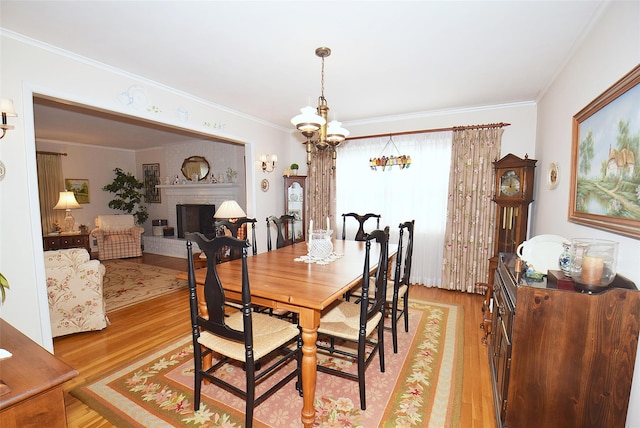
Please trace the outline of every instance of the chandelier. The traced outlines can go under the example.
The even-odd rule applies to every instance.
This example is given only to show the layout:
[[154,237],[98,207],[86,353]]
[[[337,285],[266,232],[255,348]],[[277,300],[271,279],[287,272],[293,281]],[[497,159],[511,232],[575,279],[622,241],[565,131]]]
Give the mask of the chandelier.
[[300,109],[301,113],[293,118],[291,122],[302,134],[306,139],[306,150],[307,164],[311,165],[312,149],[315,145],[316,152],[321,152],[325,150],[330,149],[332,153],[332,169],[335,170],[336,166],[336,147],[349,135],[349,131],[342,127],[341,122],[334,120],[327,124],[327,118],[329,109],[324,93],[324,68],[325,58],[331,55],[331,49],[326,47],[320,47],[315,50],[316,56],[322,58],[321,91],[321,95],[318,99],[318,106],[314,109],[311,105]]

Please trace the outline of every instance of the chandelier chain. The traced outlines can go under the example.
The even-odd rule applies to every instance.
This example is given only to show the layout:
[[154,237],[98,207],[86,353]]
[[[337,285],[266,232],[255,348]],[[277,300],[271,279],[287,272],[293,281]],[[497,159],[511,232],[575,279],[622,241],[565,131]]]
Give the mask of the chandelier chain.
[[325,99],[324,95],[324,91],[325,73],[325,58],[326,57],[322,56],[321,79],[321,98],[324,99]]

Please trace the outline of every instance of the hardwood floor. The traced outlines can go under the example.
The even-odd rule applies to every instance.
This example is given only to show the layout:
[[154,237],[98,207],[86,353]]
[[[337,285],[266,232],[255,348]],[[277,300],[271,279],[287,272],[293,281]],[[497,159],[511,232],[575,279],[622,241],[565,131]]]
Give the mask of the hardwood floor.
[[[188,290],[182,290],[133,306],[109,313],[111,324],[104,331],[79,333],[54,339],[54,354],[79,371],[79,375],[64,385],[68,427],[113,427],[110,423],[68,392],[74,388],[140,356],[175,339],[188,336],[190,331]],[[420,299],[458,305],[464,307],[464,372],[461,419],[461,428],[492,428],[496,427],[487,350],[487,346],[480,343],[483,332],[479,327],[482,320],[482,296],[416,286],[411,287],[410,296]],[[144,253],[143,257],[127,260],[179,270],[187,270],[186,260]]]

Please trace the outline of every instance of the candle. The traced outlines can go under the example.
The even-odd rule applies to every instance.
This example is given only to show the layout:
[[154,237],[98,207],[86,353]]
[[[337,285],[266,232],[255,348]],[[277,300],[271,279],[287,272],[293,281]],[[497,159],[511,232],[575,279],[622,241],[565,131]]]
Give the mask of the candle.
[[590,256],[585,256],[583,260],[581,282],[585,284],[592,285],[600,285],[603,273],[604,261],[602,258]]
[[309,233],[312,233],[313,229],[313,220],[310,220],[309,227]]
[[330,220],[328,216],[327,215],[326,222],[326,227],[327,231],[330,230]]

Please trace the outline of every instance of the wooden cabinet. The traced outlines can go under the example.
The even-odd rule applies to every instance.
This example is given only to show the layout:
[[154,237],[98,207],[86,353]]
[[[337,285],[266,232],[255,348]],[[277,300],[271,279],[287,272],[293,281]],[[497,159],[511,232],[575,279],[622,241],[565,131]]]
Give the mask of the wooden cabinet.
[[[284,176],[285,214],[293,215],[295,218],[294,230],[296,235],[296,241],[306,241],[306,205],[307,193],[306,176]],[[291,232],[286,228],[287,237],[291,237]]]
[[488,347],[498,426],[512,428],[543,427],[624,427],[628,408],[640,323],[640,293],[632,282],[619,275],[604,293],[592,294],[558,288],[557,283],[546,282],[528,283],[516,277],[513,268],[515,256],[500,254],[495,275],[493,324]]
[[91,252],[89,237],[89,233],[78,233],[80,234],[68,235],[47,235],[43,236],[43,247],[44,251],[74,248],[85,248],[90,254]]
[[61,384],[77,375],[77,371],[63,362],[28,338],[8,323],[0,318],[0,347],[9,350],[14,356],[0,361],[0,372],[2,376],[2,381],[10,388],[9,392],[0,396],[0,424],[3,428],[26,427],[67,427],[63,390]]

